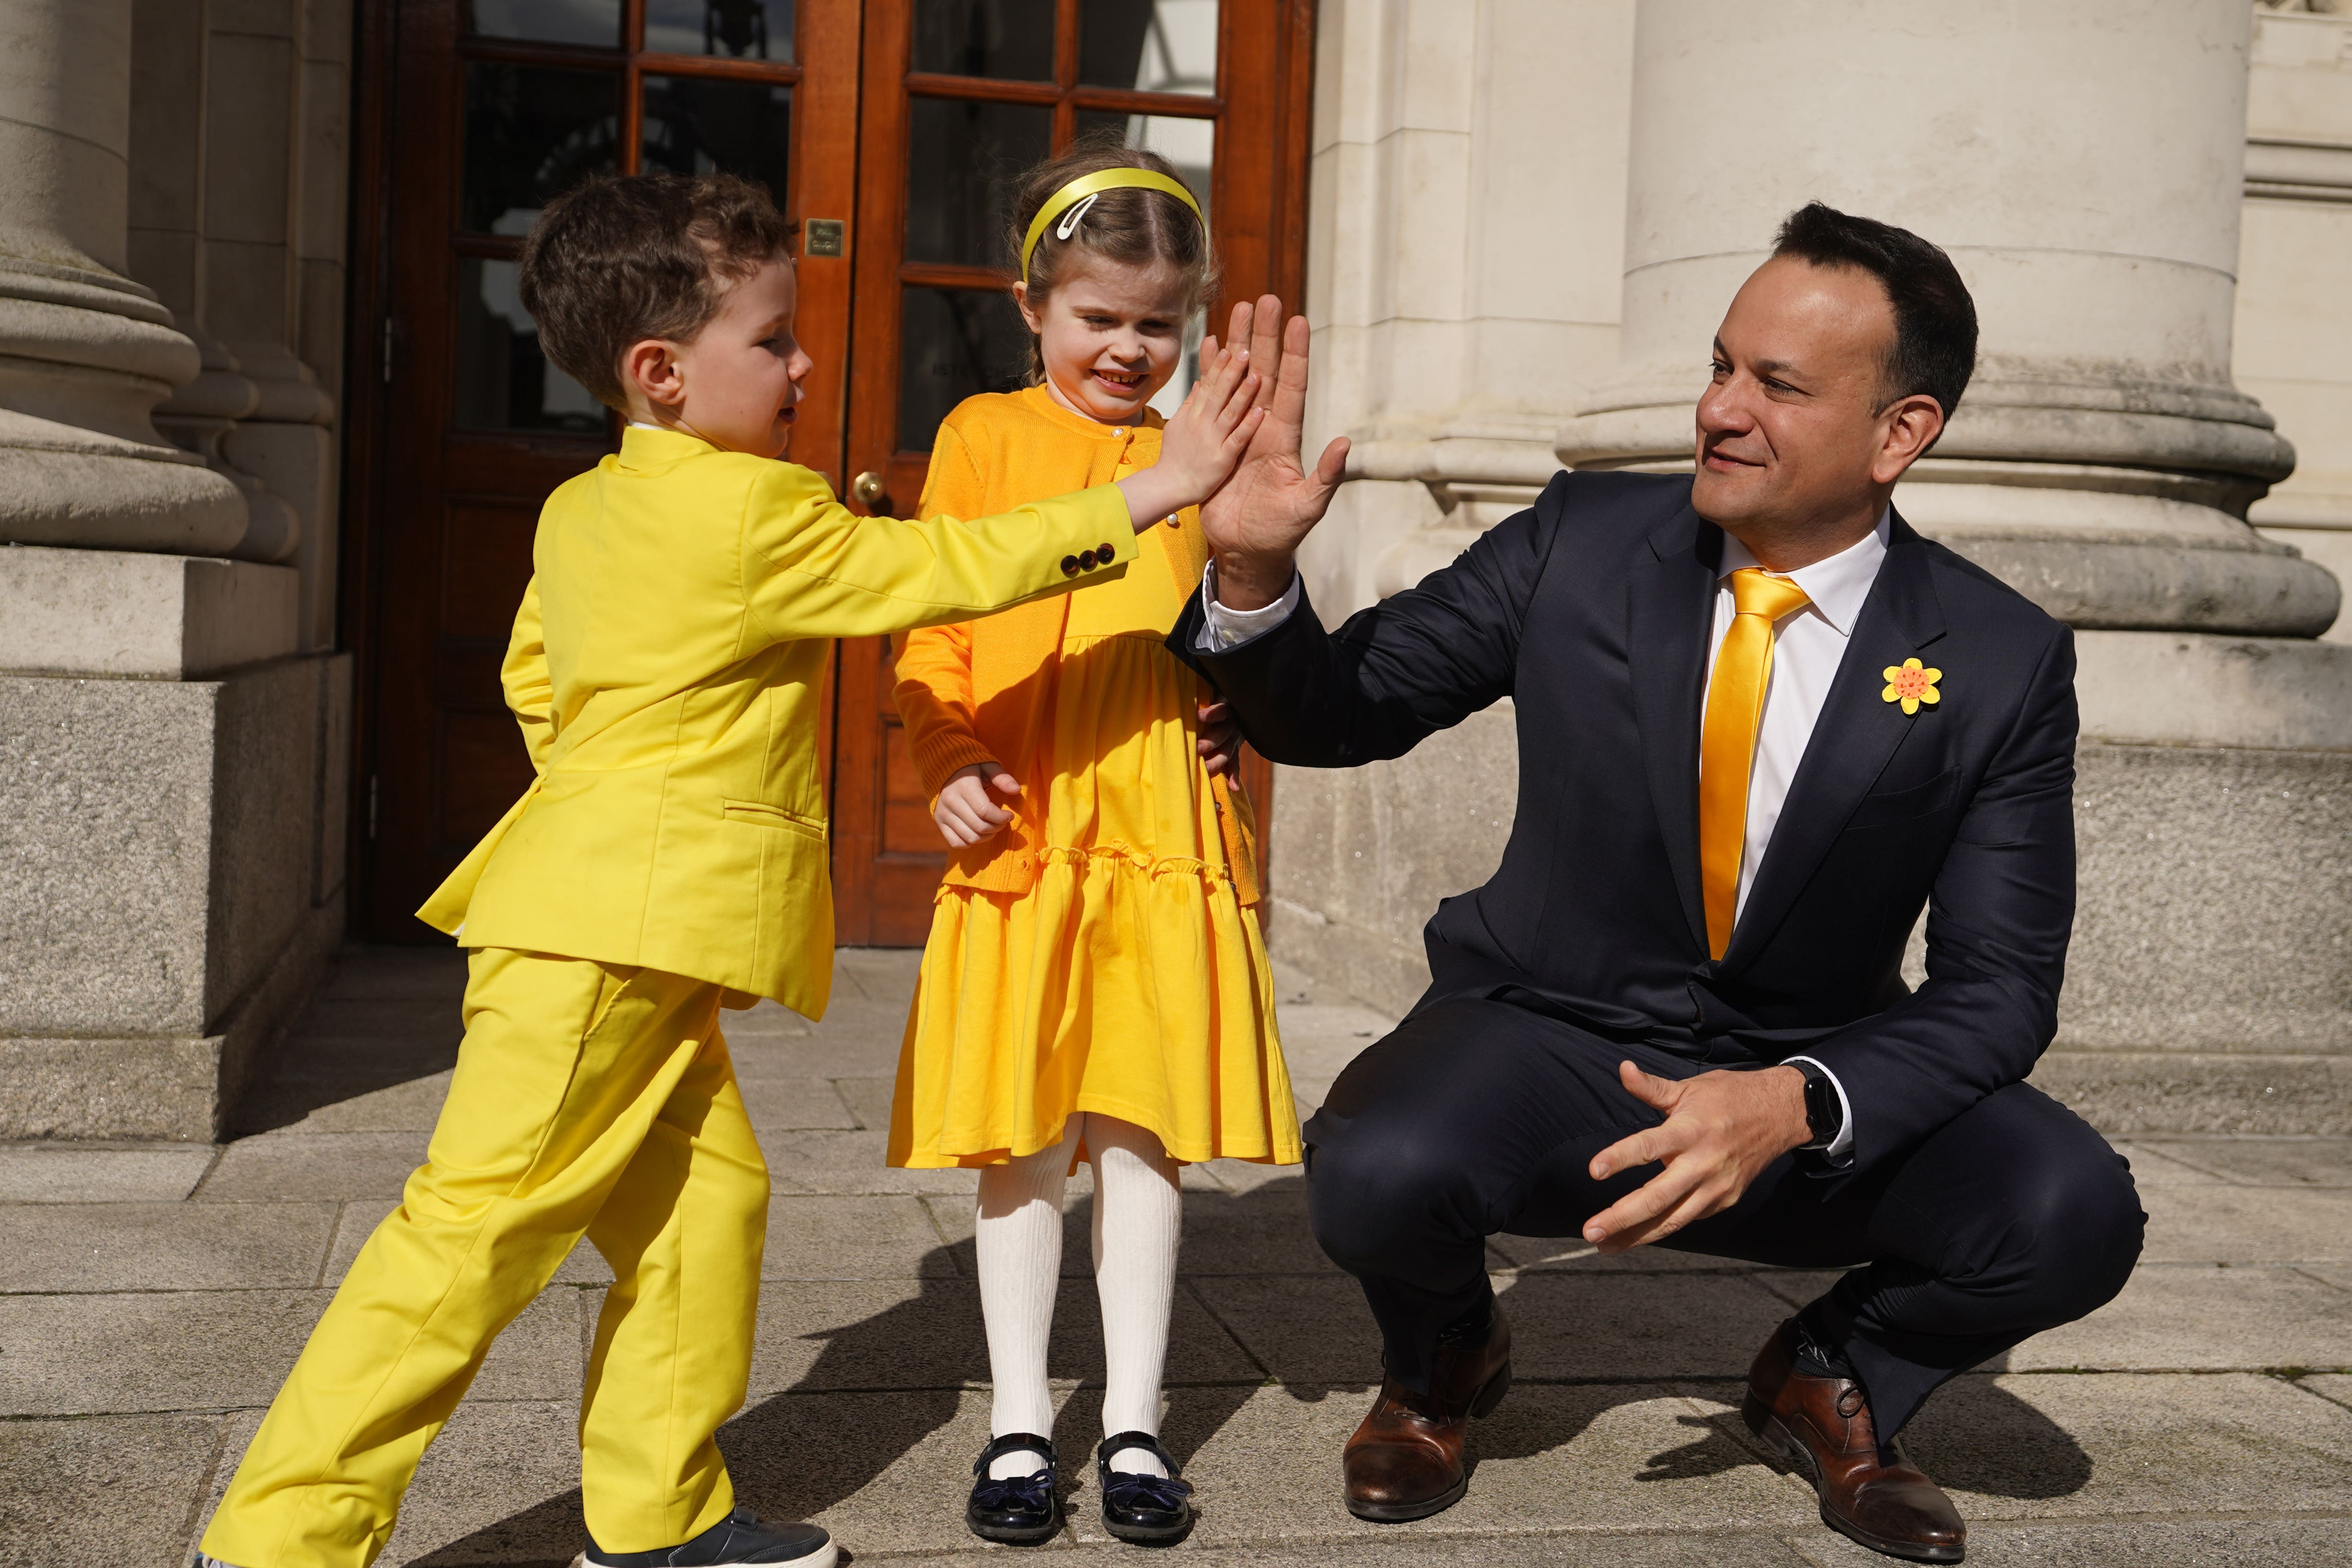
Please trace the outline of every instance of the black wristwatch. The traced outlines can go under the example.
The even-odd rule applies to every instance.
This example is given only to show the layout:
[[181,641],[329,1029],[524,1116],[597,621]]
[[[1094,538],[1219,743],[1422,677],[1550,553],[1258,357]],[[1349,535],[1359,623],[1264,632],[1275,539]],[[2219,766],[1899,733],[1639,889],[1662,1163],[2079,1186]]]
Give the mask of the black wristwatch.
[[1809,1151],[1826,1151],[1843,1130],[1845,1112],[1835,1085],[1827,1071],[1811,1060],[1793,1060],[1784,1063],[1799,1071],[1804,1078],[1804,1101],[1811,1137],[1801,1148]]

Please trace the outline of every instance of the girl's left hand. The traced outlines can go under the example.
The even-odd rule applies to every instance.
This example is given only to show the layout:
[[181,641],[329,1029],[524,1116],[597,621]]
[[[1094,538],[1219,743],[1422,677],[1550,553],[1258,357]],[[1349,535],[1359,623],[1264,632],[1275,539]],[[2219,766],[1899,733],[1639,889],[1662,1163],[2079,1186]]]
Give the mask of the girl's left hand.
[[1159,458],[1151,466],[1116,481],[1126,495],[1138,532],[1184,509],[1202,502],[1230,478],[1266,414],[1256,406],[1259,378],[1248,369],[1247,347],[1225,348],[1212,335],[1201,344],[1199,378],[1181,407],[1164,428]]

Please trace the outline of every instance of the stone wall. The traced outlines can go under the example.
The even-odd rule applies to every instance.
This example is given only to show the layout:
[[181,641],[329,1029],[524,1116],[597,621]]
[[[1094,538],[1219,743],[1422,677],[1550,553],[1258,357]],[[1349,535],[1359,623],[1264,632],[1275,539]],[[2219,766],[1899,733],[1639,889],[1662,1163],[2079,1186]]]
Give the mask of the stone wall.
[[0,17],[0,142],[18,173],[0,192],[0,1137],[214,1139],[256,1056],[294,1016],[341,934],[351,726],[351,660],[335,650],[338,434],[351,0],[4,0]]

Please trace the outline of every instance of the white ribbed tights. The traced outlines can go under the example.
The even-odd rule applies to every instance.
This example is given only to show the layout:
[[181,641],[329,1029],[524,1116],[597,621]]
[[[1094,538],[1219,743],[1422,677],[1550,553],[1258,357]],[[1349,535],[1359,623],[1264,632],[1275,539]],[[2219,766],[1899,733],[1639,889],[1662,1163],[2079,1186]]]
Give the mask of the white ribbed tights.
[[[1130,1430],[1157,1435],[1181,1223],[1178,1170],[1152,1132],[1097,1112],[1070,1115],[1061,1143],[981,1172],[975,1252],[993,1383],[992,1433],[1051,1433],[1054,1415],[1047,1381],[1047,1347],[1060,1267],[1063,1191],[1075,1147],[1083,1139],[1095,1172],[1093,1258],[1104,1330],[1108,1373],[1102,1424],[1106,1436]],[[1042,1466],[1044,1457],[1022,1449],[998,1458],[990,1472],[998,1479],[1030,1474]],[[1145,1451],[1129,1449],[1113,1457],[1112,1468],[1160,1475],[1164,1468]]]

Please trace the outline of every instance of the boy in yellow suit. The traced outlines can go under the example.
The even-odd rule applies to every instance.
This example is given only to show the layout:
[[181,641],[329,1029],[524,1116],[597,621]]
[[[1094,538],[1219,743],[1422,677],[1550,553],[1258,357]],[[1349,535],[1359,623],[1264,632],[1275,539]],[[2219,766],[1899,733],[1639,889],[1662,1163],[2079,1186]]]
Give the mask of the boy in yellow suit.
[[583,1234],[606,1257],[615,1279],[597,1325],[580,1416],[588,1568],[788,1563],[830,1568],[836,1548],[814,1525],[765,1525],[737,1505],[713,1434],[745,1397],[770,1183],[734,1080],[718,1014],[767,995],[815,1017],[827,1001],[833,947],[816,705],[831,640],[960,621],[1119,573],[1143,528],[1204,498],[1228,476],[1259,420],[1241,354],[1213,356],[1156,466],[1101,487],[979,521],[860,518],[838,503],[819,474],[780,458],[812,363],[795,342],[791,231],[762,190],[728,176],[601,179],[551,205],[524,247],[521,287],[550,360],[630,418],[620,452],[556,489],[545,507],[502,680],[538,773],[534,784],[419,913],[470,950],[465,1044],[425,1163],[360,1254],[257,1433],[206,1532],[200,1561],[245,1568],[362,1568],[383,1549],[423,1450],[456,1407],[496,1335],[538,1294]]

